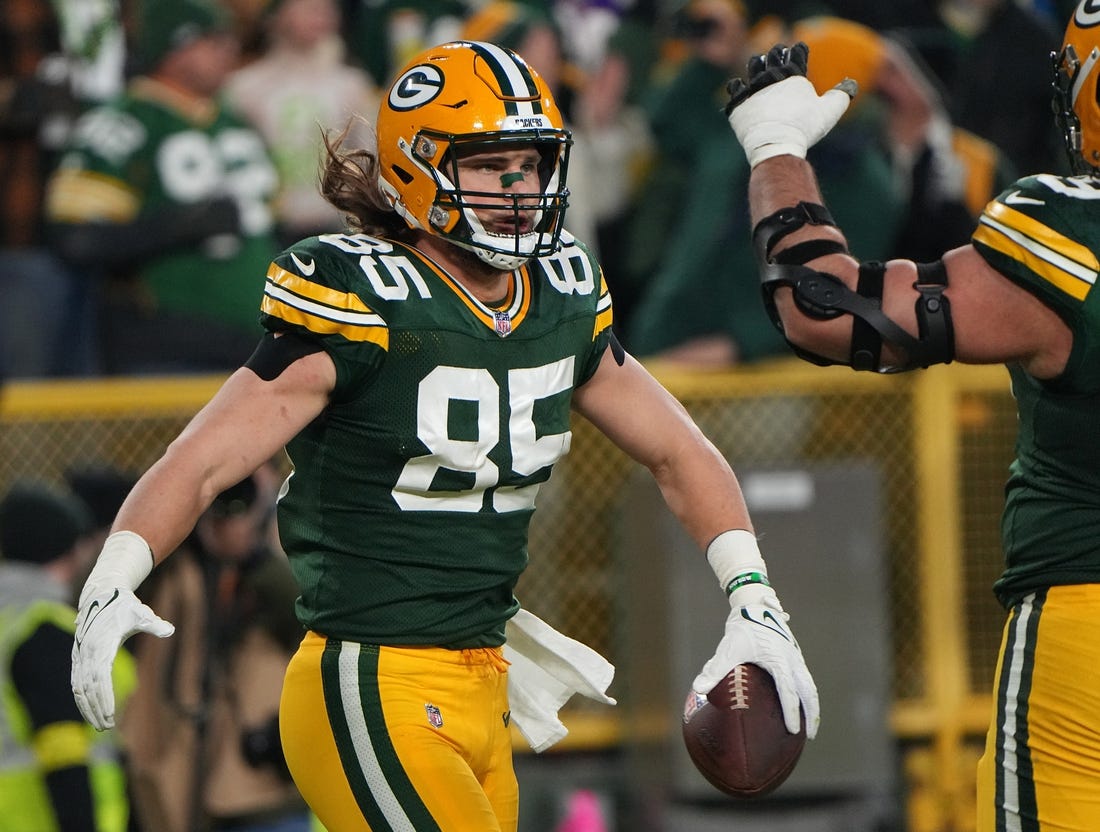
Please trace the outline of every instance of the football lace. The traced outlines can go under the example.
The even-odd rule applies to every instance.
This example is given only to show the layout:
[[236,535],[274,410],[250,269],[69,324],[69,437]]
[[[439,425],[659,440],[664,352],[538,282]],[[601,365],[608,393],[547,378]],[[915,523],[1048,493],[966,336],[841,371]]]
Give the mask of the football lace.
[[748,696],[748,686],[747,671],[744,665],[737,665],[728,677],[728,689],[730,697],[729,710],[749,709]]

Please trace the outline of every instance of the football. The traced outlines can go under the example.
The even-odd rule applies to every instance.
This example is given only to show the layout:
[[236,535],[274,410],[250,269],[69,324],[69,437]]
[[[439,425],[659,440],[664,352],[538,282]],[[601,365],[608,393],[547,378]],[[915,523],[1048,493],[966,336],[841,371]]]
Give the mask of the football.
[[804,714],[799,734],[791,734],[786,729],[776,688],[771,676],[756,664],[742,664],[733,668],[706,697],[689,690],[683,713],[683,738],[690,757],[698,770],[713,786],[730,795],[741,798],[756,798],[772,792],[788,778],[801,756],[806,740]]

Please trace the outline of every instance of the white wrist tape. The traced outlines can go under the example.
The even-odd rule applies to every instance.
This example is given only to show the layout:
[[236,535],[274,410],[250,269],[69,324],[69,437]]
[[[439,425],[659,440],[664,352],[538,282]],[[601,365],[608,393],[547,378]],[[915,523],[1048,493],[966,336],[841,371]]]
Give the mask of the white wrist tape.
[[154,560],[150,545],[138,534],[131,531],[120,531],[109,535],[80,595],[79,606],[83,607],[86,600],[120,587],[134,592],[154,568]]
[[731,598],[736,592],[739,604],[750,603],[760,603],[765,597],[770,598],[775,595],[768,581],[767,568],[760,552],[755,535],[746,530],[738,529],[721,533],[708,546],[707,559],[721,586]]

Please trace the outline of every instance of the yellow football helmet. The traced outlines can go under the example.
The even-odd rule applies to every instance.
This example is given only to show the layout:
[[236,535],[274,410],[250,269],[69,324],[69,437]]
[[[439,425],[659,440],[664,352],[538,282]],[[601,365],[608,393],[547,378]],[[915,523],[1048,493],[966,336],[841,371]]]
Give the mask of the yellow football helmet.
[[1100,0],[1080,0],[1068,25],[1061,51],[1052,55],[1054,65],[1053,106],[1056,122],[1063,135],[1073,173],[1100,176],[1100,87],[1097,80],[1100,75]]
[[[429,49],[412,60],[397,76],[381,104],[377,126],[381,189],[410,227],[423,230],[476,253],[486,263],[503,271],[517,268],[530,259],[558,251],[568,196],[566,178],[571,138],[548,87],[532,67],[512,51],[486,42],[457,41]],[[456,162],[464,147],[473,149],[501,144],[534,145],[541,153],[539,172],[542,190],[532,231],[499,235],[485,230],[474,211],[479,208],[499,207],[503,193],[462,190]],[[531,211],[531,195],[522,197],[522,210]],[[512,211],[521,211],[521,197],[513,196]]]

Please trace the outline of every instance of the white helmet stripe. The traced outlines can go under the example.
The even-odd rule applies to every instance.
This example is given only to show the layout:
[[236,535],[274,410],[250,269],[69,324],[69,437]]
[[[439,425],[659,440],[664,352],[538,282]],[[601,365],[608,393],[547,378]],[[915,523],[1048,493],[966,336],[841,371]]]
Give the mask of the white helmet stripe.
[[542,112],[541,103],[536,86],[525,66],[519,64],[509,52],[494,44],[485,42],[470,42],[477,52],[490,64],[494,74],[500,83],[502,91],[512,99],[505,102],[510,113],[521,116],[535,115]]
[[1094,47],[1077,74],[1071,94],[1071,104],[1076,107],[1077,100],[1086,81],[1091,75],[1095,69],[1100,56],[1100,49]]

